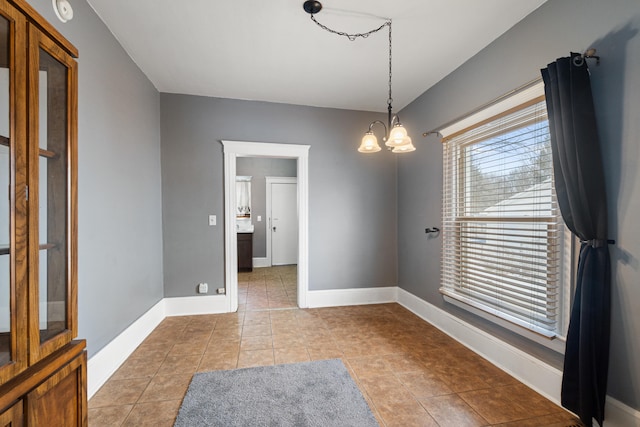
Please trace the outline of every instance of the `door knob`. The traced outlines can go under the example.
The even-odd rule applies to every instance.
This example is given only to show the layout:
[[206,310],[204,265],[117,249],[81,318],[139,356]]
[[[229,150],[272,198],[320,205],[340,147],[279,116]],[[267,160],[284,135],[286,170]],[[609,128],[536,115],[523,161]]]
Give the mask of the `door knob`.
[[272,228],[274,232],[276,231],[276,227],[275,226]]

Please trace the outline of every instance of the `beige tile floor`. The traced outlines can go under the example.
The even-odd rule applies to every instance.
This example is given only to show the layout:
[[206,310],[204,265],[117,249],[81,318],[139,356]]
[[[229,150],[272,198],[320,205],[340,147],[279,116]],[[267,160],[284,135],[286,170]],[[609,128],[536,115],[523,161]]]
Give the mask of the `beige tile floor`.
[[191,378],[195,372],[335,358],[341,358],[364,395],[381,426],[462,426],[564,427],[581,425],[577,419],[397,304],[390,304],[302,310],[295,308],[295,268],[275,267],[239,274],[239,291],[242,307],[237,313],[166,318],[89,401],[89,426],[172,426]]

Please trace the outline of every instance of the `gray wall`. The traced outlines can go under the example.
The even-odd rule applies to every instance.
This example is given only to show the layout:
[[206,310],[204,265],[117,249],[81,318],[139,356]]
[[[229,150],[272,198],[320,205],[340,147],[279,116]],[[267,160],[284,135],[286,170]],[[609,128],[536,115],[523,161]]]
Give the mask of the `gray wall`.
[[[90,357],[163,297],[163,239],[164,243],[164,296],[195,295],[195,284],[204,280],[218,287],[223,283],[222,158],[221,139],[310,144],[310,289],[326,289],[394,285],[397,277],[403,288],[558,366],[562,358],[444,304],[439,294],[440,240],[426,238],[423,227],[439,225],[441,204],[441,146],[433,139],[417,142],[418,151],[399,160],[396,180],[396,160],[385,152],[372,156],[359,155],[354,149],[370,121],[381,116],[359,112],[166,94],[159,95],[84,0],[75,0],[73,21],[63,25],[55,18],[49,1],[31,2],[34,7],[79,48],[79,335],[88,339]],[[635,408],[640,408],[640,315],[640,228],[635,225],[640,211],[640,180],[637,173],[640,101],[640,9],[636,0],[551,0],[402,111],[403,122],[413,135],[436,127],[540,75],[538,70],[560,55],[594,46],[603,57],[602,64],[591,71],[607,178],[612,238],[619,242],[612,249],[613,273],[612,341],[609,394]],[[207,214],[218,214],[218,227],[207,227]]]
[[[390,153],[382,152],[372,156],[365,156],[357,152],[357,147],[370,122],[375,119],[384,119],[384,115],[361,112],[162,93],[161,97],[164,275],[165,297],[194,295],[197,282],[208,282],[214,289],[224,284],[223,184],[223,160],[221,140],[229,140],[305,144],[311,146],[309,156],[309,282],[310,290],[392,286],[397,283],[396,174],[396,160]],[[218,226],[207,226],[208,214],[218,214]]]
[[[431,130],[539,76],[539,70],[560,56],[595,46],[602,57],[601,66],[591,65],[592,82],[607,182],[610,223],[610,237],[618,241],[612,248],[613,281],[611,362],[609,372],[609,395],[640,410],[640,309],[640,228],[636,225],[640,213],[640,181],[637,170],[640,135],[640,34],[640,5],[637,0],[617,0],[604,2],[596,0],[551,0],[417,99],[402,111],[403,124],[416,132]],[[561,357],[454,308],[444,303],[438,291],[440,284],[440,239],[427,239],[422,229],[440,224],[442,173],[440,143],[432,137],[419,142],[415,154],[400,159],[398,168],[399,232],[399,283],[402,288],[560,367]]]
[[103,23],[84,0],[73,0],[74,19],[63,25],[55,16],[50,1],[29,1],[37,10],[79,49],[79,139],[78,143],[79,165],[78,187],[79,235],[78,273],[79,291],[79,337],[87,339],[90,357],[103,347],[163,297],[162,280],[160,156],[160,123],[159,94],[128,56]]
[[[254,226],[253,241],[253,258],[258,257],[262,258],[266,257],[266,229],[267,223],[266,200],[266,181],[265,177],[297,177],[297,161],[293,159],[262,158],[247,157],[237,159],[236,171],[237,175],[252,176],[251,187],[251,204],[252,216],[251,221]],[[258,222],[258,216],[261,216],[262,221]]]

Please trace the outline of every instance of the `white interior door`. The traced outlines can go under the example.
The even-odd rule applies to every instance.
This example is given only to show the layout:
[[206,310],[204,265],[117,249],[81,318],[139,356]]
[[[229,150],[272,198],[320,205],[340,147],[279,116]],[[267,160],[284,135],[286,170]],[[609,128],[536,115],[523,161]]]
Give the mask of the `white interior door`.
[[298,263],[298,229],[297,206],[297,183],[272,183],[271,186],[271,251],[272,265],[290,265]]

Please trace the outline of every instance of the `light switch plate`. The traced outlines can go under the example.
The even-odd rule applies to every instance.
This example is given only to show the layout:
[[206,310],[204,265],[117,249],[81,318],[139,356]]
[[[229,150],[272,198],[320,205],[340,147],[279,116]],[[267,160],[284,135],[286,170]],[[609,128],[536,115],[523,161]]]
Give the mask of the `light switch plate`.
[[217,222],[216,215],[209,215],[209,225],[211,226],[215,226]]
[[262,221],[262,217],[261,216],[257,216],[257,221],[260,222]]

